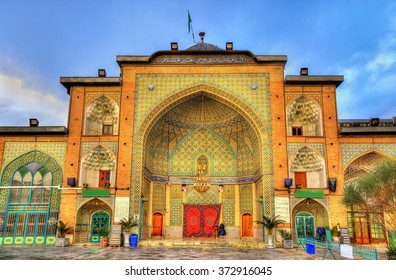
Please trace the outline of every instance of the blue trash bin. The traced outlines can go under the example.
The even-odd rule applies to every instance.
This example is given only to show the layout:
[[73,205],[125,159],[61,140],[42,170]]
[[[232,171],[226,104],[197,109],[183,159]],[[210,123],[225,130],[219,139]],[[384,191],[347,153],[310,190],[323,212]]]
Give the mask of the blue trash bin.
[[138,246],[138,234],[131,234],[130,237],[130,247],[133,248]]
[[306,253],[309,254],[315,254],[315,246],[312,244],[308,244],[312,242],[313,244],[313,239],[311,242],[307,243],[306,244]]

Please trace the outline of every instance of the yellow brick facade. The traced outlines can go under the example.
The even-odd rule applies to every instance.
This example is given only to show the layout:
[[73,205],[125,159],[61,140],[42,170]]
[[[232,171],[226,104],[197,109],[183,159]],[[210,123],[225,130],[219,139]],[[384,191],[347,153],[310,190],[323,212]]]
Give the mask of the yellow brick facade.
[[[32,131],[15,135],[4,131],[0,137],[0,157],[2,177],[0,193],[0,215],[1,221],[0,244],[22,244],[31,237],[26,235],[20,242],[11,229],[12,215],[31,215],[27,212],[13,212],[12,191],[9,187],[17,181],[16,171],[25,176],[20,167],[27,166],[33,171],[34,167],[23,156],[33,152],[35,157],[45,154],[50,158],[55,158],[62,170],[61,186],[54,188],[49,201],[59,199],[58,203],[44,201],[49,213],[33,213],[73,224],[73,240],[77,243],[95,242],[93,224],[95,218],[109,225],[119,224],[120,219],[131,215],[140,221],[139,233],[144,240],[156,235],[171,238],[180,238],[188,233],[188,218],[183,210],[183,204],[221,204],[217,224],[224,223],[228,231],[226,237],[231,239],[245,237],[260,241],[263,235],[261,226],[252,221],[263,216],[281,215],[285,222],[281,227],[292,231],[296,239],[302,220],[306,230],[311,216],[314,227],[332,227],[338,224],[352,231],[346,208],[342,203],[345,170],[353,160],[370,152],[377,152],[383,156],[395,159],[396,134],[360,136],[341,136],[337,114],[336,95],[337,87],[343,80],[342,76],[293,76],[284,79],[285,56],[258,56],[245,52],[173,52],[162,51],[150,57],[118,57],[121,77],[69,78],[60,79],[71,97],[67,132],[40,135]],[[225,154],[214,155],[223,144],[185,142],[200,130],[206,138],[220,139],[228,149],[235,172],[223,171],[214,177],[209,175],[210,189],[200,196],[194,193],[195,176],[188,175],[186,163],[176,162],[172,153],[181,147],[204,146],[196,149],[192,158],[202,155],[207,156],[214,175],[213,166],[224,165]],[[95,186],[82,187],[86,179],[102,170],[109,171],[109,188],[99,188],[101,177]],[[312,112],[307,121],[302,121],[291,114],[301,106]],[[88,120],[101,132],[107,125],[116,129],[111,134],[89,133]],[[233,118],[218,124],[216,118],[225,117],[218,111],[226,105]],[[40,233],[39,226],[32,236],[38,240],[43,237],[51,244],[54,233],[47,235]],[[201,124],[203,108],[210,110],[212,124]],[[192,105],[202,106],[201,113],[193,114],[182,109]],[[297,174],[304,174],[307,185],[300,190],[297,185]],[[303,152],[308,153],[317,162],[297,162]],[[329,191],[328,178],[337,178],[336,192]],[[40,147],[22,148],[24,142],[42,143]],[[294,179],[292,186],[285,187],[285,178]],[[237,164],[241,160],[249,161],[249,168]],[[113,155],[115,159],[95,157],[102,154]],[[311,198],[310,189],[322,196]],[[116,115],[104,111],[116,107]],[[320,168],[309,169],[313,163],[320,164]],[[296,127],[302,131],[302,135],[294,134]],[[179,119],[169,119],[183,111]],[[50,143],[63,143],[63,149]],[[180,191],[183,184],[187,186],[187,192]],[[167,166],[155,167],[160,162],[165,162]],[[46,161],[37,161],[41,169]],[[154,228],[155,223],[161,223],[160,228]],[[386,242],[385,236],[376,241]],[[308,137],[304,131],[313,131]],[[191,162],[188,171],[196,165]],[[70,179],[74,179],[75,185],[70,185]],[[169,170],[165,174],[157,170]],[[191,118],[197,122],[187,123]]]

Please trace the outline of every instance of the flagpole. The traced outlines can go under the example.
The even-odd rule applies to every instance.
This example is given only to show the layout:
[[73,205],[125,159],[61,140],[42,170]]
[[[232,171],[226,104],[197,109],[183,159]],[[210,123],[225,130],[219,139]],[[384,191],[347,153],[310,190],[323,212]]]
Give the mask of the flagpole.
[[193,41],[194,45],[196,43],[195,40],[193,28],[191,23],[191,28]]
[[188,30],[190,33],[190,27],[191,27],[193,42],[195,45],[195,38],[193,29],[192,24],[192,22],[189,11],[188,9]]

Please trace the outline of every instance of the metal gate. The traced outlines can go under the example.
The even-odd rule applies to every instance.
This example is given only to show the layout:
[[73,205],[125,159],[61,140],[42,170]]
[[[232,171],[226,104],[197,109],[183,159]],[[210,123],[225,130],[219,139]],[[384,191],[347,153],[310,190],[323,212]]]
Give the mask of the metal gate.
[[105,226],[109,226],[109,214],[105,212],[101,211],[93,214],[92,219],[91,228],[91,232],[90,241],[94,243],[96,243],[100,242],[100,236],[98,233],[98,229]]
[[[47,212],[31,211],[17,212],[9,211],[6,216],[3,235],[3,245],[11,245],[50,244],[55,241],[57,213],[50,220],[48,210]],[[55,223],[49,223],[49,221],[53,220]]]
[[295,219],[296,223],[296,228],[297,238],[313,238],[315,237],[314,220],[312,215],[308,213],[301,213],[297,215],[296,215]]

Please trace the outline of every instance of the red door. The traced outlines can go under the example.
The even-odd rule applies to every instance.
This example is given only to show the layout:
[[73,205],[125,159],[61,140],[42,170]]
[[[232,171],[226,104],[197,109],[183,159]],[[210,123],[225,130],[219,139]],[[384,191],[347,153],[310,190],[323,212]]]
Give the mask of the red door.
[[252,219],[252,215],[247,213],[242,215],[242,237],[251,237],[253,236],[253,232],[252,228],[253,224]]
[[110,185],[110,170],[100,170],[99,179],[99,186],[100,188],[109,187]]
[[163,215],[160,213],[156,213],[153,215],[152,222],[152,236],[162,236],[162,231],[163,219]]
[[299,184],[301,188],[307,188],[307,183],[306,172],[297,172],[293,173],[295,174],[295,182],[296,188]]

